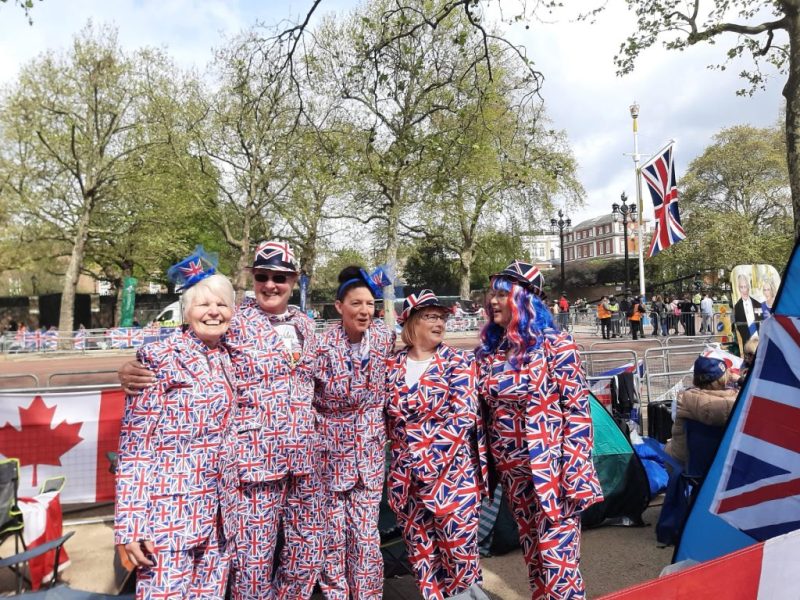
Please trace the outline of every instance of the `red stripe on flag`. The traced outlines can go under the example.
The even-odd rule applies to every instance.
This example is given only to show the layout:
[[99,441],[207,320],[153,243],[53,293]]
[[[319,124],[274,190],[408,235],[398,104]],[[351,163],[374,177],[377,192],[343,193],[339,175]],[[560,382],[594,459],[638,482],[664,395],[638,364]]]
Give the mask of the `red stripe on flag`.
[[743,433],[800,454],[800,435],[798,435],[798,420],[800,416],[800,409],[758,396],[753,395]]
[[719,514],[729,512],[743,507],[747,507],[793,496],[800,495],[800,478],[789,481],[765,486],[753,491],[737,494],[736,496],[724,499],[720,502],[716,512]]
[[125,401],[125,393],[121,390],[101,391],[100,405],[98,417],[98,427],[96,473],[96,486],[95,501],[113,501],[115,496],[115,475],[109,471],[111,465],[107,452],[118,452],[120,430]]
[[715,598],[738,599],[757,599],[761,573],[764,543],[760,543],[670,575],[601,597],[600,600],[677,600]]
[[793,320],[789,317],[781,315],[775,315],[776,320],[783,328],[789,335],[792,338],[796,345],[800,346],[800,333],[795,326]]

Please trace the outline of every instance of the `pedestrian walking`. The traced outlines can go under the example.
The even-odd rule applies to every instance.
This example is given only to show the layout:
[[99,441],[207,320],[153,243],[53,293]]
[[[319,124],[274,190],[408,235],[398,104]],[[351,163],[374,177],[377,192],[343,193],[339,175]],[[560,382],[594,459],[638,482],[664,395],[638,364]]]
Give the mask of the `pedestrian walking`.
[[707,291],[700,302],[701,324],[700,330],[701,334],[713,334],[713,301]]
[[612,314],[609,304],[609,300],[607,296],[603,296],[597,306],[597,317],[600,322],[601,335],[603,339],[610,339],[612,332],[611,320]]

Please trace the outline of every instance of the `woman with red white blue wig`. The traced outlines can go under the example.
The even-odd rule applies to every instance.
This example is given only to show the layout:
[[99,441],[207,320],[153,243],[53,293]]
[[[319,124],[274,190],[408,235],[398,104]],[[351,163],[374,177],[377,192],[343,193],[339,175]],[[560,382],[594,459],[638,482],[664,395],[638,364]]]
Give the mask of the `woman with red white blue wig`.
[[182,287],[185,330],[140,349],[136,358],[155,375],[155,383],[140,394],[128,395],[121,427],[115,511],[115,542],[138,570],[136,593],[138,599],[165,598],[224,599],[238,525],[239,501],[235,422],[236,416],[235,385],[229,352],[222,339],[230,324],[234,307],[233,289],[229,280],[215,271],[213,261],[198,247],[194,254],[171,268],[167,276]]
[[491,278],[486,304],[488,320],[481,333],[481,342],[476,351],[480,373],[479,387],[484,404],[490,452],[499,480],[518,525],[533,599],[585,598],[585,589],[579,568],[580,546],[580,512],[603,497],[591,457],[593,441],[588,389],[575,342],[567,332],[559,332],[544,302],[544,279],[535,266],[517,260]]
[[402,326],[402,339],[406,345],[389,365],[387,427],[391,445],[391,464],[388,476],[388,500],[397,518],[419,588],[425,600],[440,600],[451,597],[486,598],[479,586],[481,582],[477,534],[480,504],[485,480],[480,458],[486,454],[478,414],[475,362],[472,353],[450,347],[442,341],[449,311],[429,289],[407,297],[398,321]]

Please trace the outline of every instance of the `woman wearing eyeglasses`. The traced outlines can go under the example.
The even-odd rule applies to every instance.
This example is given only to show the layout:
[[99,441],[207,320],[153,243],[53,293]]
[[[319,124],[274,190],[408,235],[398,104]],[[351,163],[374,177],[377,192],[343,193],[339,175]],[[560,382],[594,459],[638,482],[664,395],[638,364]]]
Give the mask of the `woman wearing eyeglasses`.
[[383,489],[385,465],[385,439],[384,409],[386,398],[386,363],[394,348],[395,336],[382,322],[374,320],[375,300],[382,297],[382,285],[391,283],[382,279],[380,269],[371,276],[360,267],[350,266],[340,272],[335,307],[342,321],[322,336],[316,370],[316,390],[314,404],[318,415],[321,452],[321,477],[330,505],[327,527],[328,539],[320,585],[327,600],[381,599],[383,589],[383,564],[378,526],[379,506]]
[[478,421],[475,364],[472,354],[443,344],[448,311],[430,290],[423,290],[418,294],[407,297],[397,321],[402,324],[402,339],[406,345],[389,364],[389,400],[387,408],[387,428],[391,444],[391,464],[388,477],[389,503],[396,515],[420,591],[426,600],[440,600],[469,590],[472,598],[485,598],[480,590],[481,572],[478,560],[477,530],[483,478],[477,448],[481,447]]
[[587,386],[575,343],[570,335],[555,328],[551,315],[542,300],[544,280],[536,267],[519,261],[515,261],[503,271],[492,277],[486,306],[491,320],[483,328],[477,354],[480,367],[480,390],[487,409],[486,420],[491,455],[508,503],[518,525],[533,599],[585,598],[585,591],[579,568],[580,546],[580,511],[603,498],[591,457],[593,438]]

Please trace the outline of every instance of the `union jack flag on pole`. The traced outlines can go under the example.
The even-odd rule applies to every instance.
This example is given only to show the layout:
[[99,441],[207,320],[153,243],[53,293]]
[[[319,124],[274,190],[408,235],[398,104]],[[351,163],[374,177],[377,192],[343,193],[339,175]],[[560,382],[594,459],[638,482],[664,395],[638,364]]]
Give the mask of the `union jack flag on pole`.
[[747,390],[741,417],[734,433],[712,505],[712,511],[733,526],[758,540],[764,540],[800,528],[800,318],[776,314],[762,323],[756,361]]
[[666,149],[643,165],[640,170],[654,203],[655,217],[655,229],[648,256],[652,257],[681,240],[685,239],[686,235],[681,224],[678,205],[678,194],[673,157],[673,144],[669,144]]

